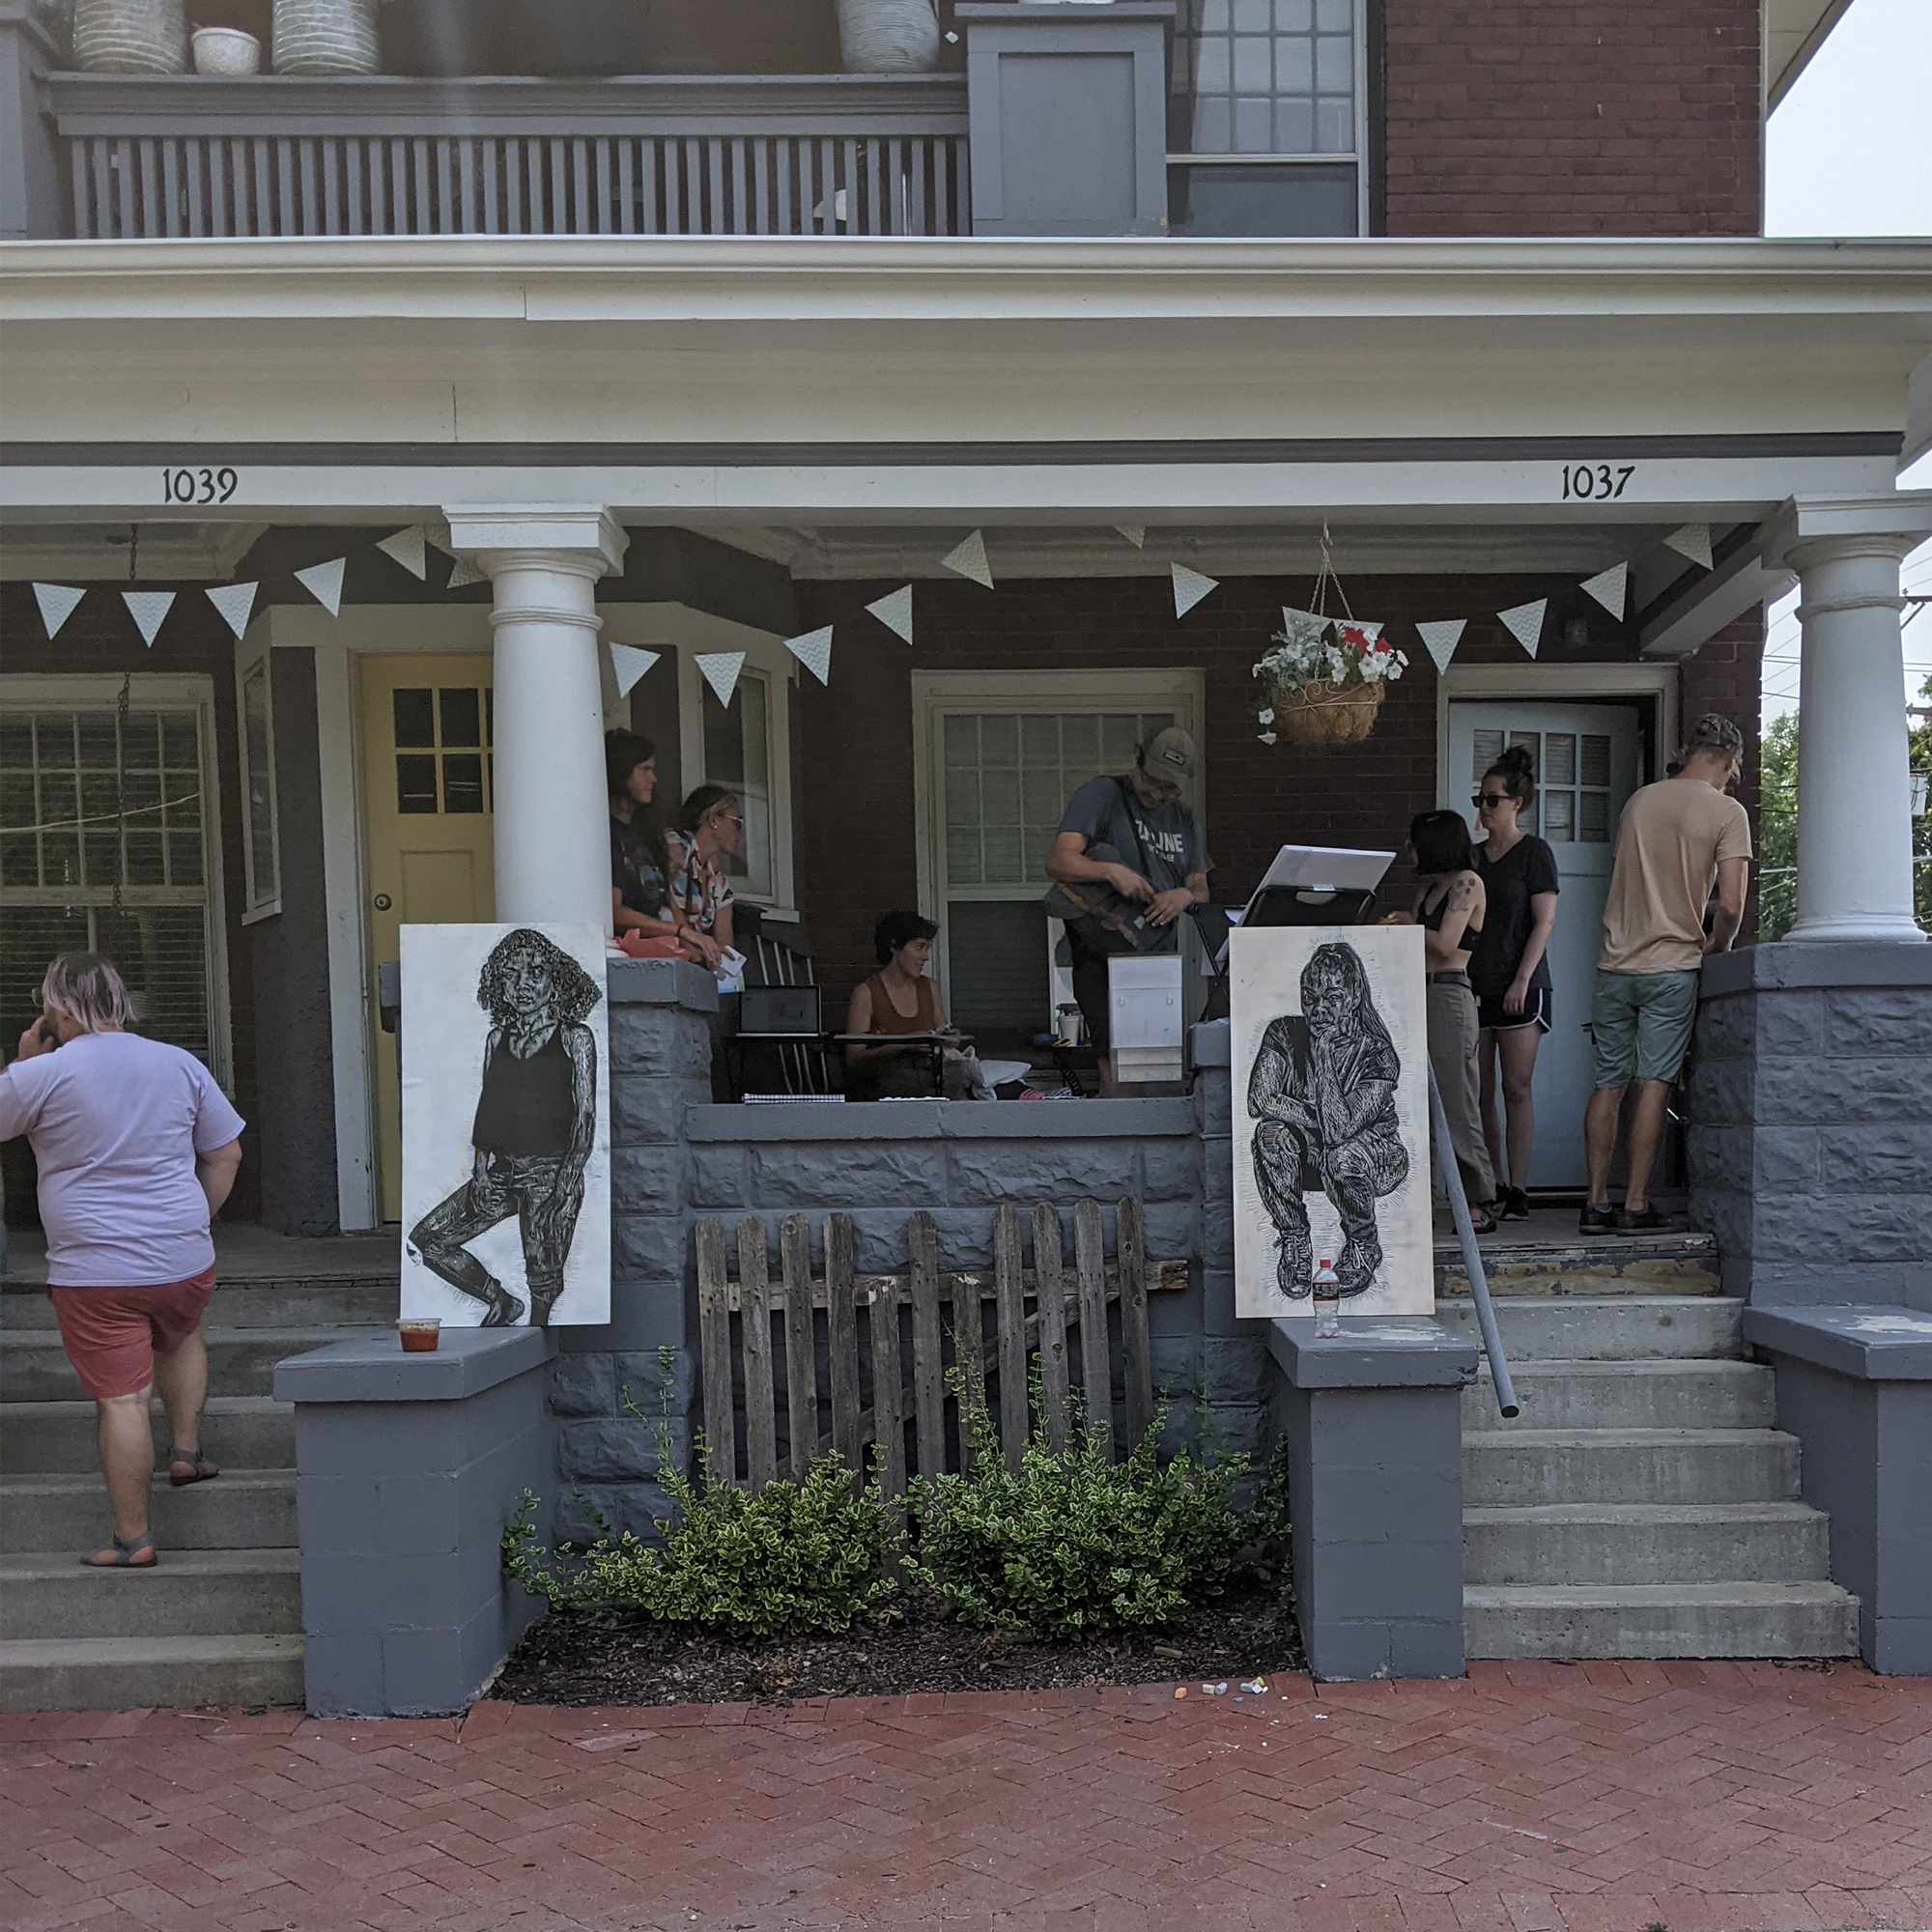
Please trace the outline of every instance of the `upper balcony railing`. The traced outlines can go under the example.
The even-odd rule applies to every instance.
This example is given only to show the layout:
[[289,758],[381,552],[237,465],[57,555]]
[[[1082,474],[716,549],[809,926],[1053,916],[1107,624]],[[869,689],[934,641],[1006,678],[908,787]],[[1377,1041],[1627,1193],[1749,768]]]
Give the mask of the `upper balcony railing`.
[[133,77],[58,74],[46,82],[57,133],[65,148],[74,236],[112,239],[404,235],[951,236],[971,234],[966,82],[959,75],[688,77],[585,81]]

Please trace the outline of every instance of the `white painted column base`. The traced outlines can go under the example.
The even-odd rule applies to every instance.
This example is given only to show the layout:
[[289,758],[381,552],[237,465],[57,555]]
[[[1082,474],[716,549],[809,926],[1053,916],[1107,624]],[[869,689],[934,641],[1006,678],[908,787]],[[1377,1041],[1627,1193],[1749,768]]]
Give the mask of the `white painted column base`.
[[508,505],[445,508],[454,551],[473,557],[493,582],[495,882],[497,918],[502,922],[595,924],[610,932],[612,913],[605,770],[596,582],[619,567],[628,539],[618,524],[600,506]]
[[1908,732],[1903,691],[1899,564],[1932,520],[1932,498],[1913,493],[1848,502],[1800,499],[1785,509],[1767,554],[1775,550],[1800,577],[1802,629],[1797,919],[1786,937],[1791,942],[1925,942],[1915,918]]

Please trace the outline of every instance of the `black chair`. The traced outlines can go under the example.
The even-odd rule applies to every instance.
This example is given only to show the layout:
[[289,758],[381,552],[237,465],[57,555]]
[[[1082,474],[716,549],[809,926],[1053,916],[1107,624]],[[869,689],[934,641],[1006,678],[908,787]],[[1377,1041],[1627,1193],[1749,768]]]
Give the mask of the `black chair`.
[[732,1009],[725,1040],[730,1098],[736,1100],[751,1093],[824,1097],[843,1092],[835,1054],[827,1047],[810,937],[803,923],[774,921],[753,908],[739,907],[734,938],[747,962],[743,979],[744,993],[725,1002]]

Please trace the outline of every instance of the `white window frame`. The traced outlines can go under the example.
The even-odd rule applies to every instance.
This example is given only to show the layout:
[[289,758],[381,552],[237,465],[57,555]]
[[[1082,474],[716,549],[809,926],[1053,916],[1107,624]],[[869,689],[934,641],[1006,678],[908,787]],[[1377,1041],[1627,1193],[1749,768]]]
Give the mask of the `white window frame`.
[[[135,673],[128,681],[129,708],[191,709],[196,712],[203,805],[205,912],[210,1067],[221,1089],[233,1095],[234,1082],[228,956],[226,943],[228,911],[223,866],[222,810],[218,780],[218,752],[213,679],[203,673]],[[8,709],[116,709],[125,680],[117,673],[54,674],[9,673],[0,676],[0,699]]]
[[1370,140],[1368,43],[1369,34],[1368,0],[1353,0],[1351,39],[1353,64],[1354,153],[1285,154],[1196,154],[1190,151],[1171,152],[1167,157],[1170,173],[1175,166],[1203,167],[1244,165],[1286,167],[1352,164],[1356,172],[1356,237],[1370,234]]
[[[276,784],[271,651],[266,627],[250,627],[251,637],[237,641],[235,653],[236,720],[245,895],[241,922],[245,926],[281,914],[278,788]],[[267,779],[269,809],[269,842],[274,869],[273,890],[264,891],[256,875],[255,840],[250,814],[252,769],[247,728],[246,695],[248,680],[259,671],[264,682]]]
[[[712,780],[704,768],[702,701],[708,688],[694,660],[698,654],[743,650],[747,657],[741,674],[756,673],[766,690],[767,766],[771,798],[772,842],[772,890],[763,894],[733,885],[734,895],[782,921],[798,920],[792,809],[790,695],[800,665],[783,648],[782,640],[739,625],[680,610],[674,639],[662,625],[654,633],[658,639],[676,643],[679,683],[680,769],[685,795]],[[666,800],[666,818],[674,824],[679,801]],[[727,638],[701,635],[706,630],[731,634]],[[607,633],[620,627],[612,625],[607,609]]]
[[[943,924],[947,897],[1009,902],[1024,895],[1016,888],[969,887],[948,893],[937,787],[944,764],[939,736],[946,714],[969,711],[975,714],[1171,710],[1197,744],[1196,771],[1183,801],[1193,810],[1205,848],[1212,851],[1207,816],[1206,674],[1200,667],[1132,667],[1093,670],[914,671],[912,681],[918,907],[923,916]],[[943,996],[951,1010],[950,956],[942,946],[934,958]],[[1042,898],[1048,886],[1042,871],[1037,890]]]

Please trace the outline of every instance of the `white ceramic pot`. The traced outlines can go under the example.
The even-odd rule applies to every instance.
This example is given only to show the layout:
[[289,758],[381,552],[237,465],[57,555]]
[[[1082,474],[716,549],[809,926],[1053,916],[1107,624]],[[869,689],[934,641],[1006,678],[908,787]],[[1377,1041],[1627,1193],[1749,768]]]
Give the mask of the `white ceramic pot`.
[[273,0],[273,67],[277,74],[369,74],[379,71],[378,0]]
[[254,75],[261,71],[261,43],[254,36],[236,28],[197,28],[192,35],[194,71],[201,75]]
[[182,73],[187,67],[187,39],[184,0],[75,0],[72,26],[72,45],[76,66],[87,71],[128,73]]
[[903,73],[931,71],[938,63],[940,33],[935,0],[838,0],[838,14],[844,69],[854,73]]

